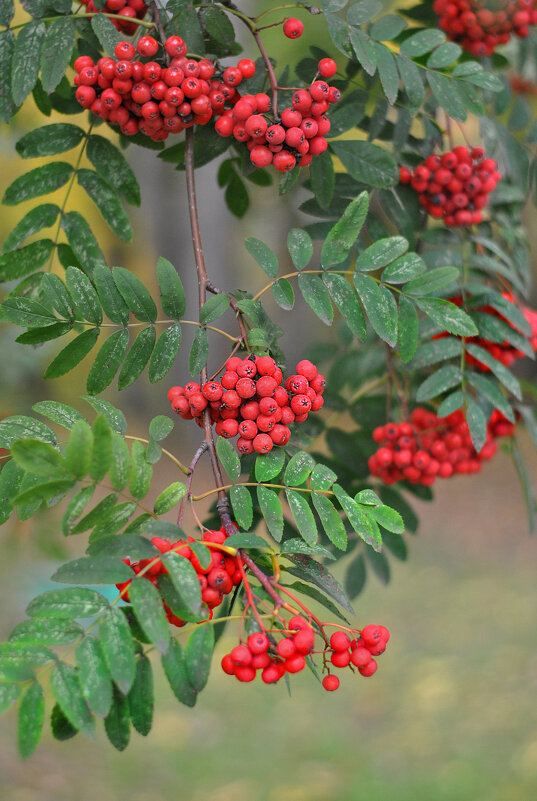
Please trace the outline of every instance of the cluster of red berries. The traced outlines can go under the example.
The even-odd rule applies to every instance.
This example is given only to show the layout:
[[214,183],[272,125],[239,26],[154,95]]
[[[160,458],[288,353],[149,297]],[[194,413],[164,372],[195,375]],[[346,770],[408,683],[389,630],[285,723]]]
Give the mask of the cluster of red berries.
[[306,619],[298,615],[289,620],[288,627],[291,636],[282,639],[275,645],[264,632],[255,632],[249,636],[245,645],[241,644],[233,648],[230,653],[225,655],[221,662],[222,668],[226,674],[235,676],[241,682],[252,682],[260,669],[263,682],[270,684],[278,682],[285,673],[297,673],[304,669],[306,665],[305,657],[313,651],[315,634],[312,628]]
[[495,160],[491,158],[484,158],[484,150],[480,147],[470,148],[459,146],[441,155],[431,154],[412,171],[406,167],[400,167],[400,182],[409,185],[418,192],[420,204],[435,218],[442,218],[447,226],[469,226],[482,222],[482,210],[488,205],[489,195],[495,188],[501,177]]
[[[240,142],[245,142],[250,152],[250,160],[256,167],[263,168],[272,164],[278,171],[286,172],[294,168],[297,163],[301,166],[307,166],[315,155],[319,155],[327,149],[326,135],[330,130],[330,122],[326,116],[329,106],[340,99],[341,93],[335,86],[331,86],[324,80],[314,80],[308,89],[297,89],[292,96],[291,105],[283,110],[280,115],[276,115],[269,96],[265,94],[245,95],[231,99],[231,107],[226,109],[215,125],[215,129],[221,137],[233,137]],[[337,65],[333,59],[323,57],[318,64],[318,75],[328,79],[336,75]],[[233,86],[237,86],[242,78],[238,69],[230,67],[224,70],[223,81],[230,81],[231,71],[235,69]]]
[[209,407],[211,422],[216,424],[215,431],[219,436],[229,439],[238,435],[237,448],[242,454],[259,453],[268,453],[274,445],[283,446],[289,441],[291,435],[290,424],[304,422],[311,411],[318,411],[324,403],[323,395],[326,381],[311,361],[303,360],[297,364],[296,373],[287,378],[283,384],[283,373],[271,357],[251,355],[244,359],[234,356],[227,360],[224,373],[220,380],[212,380],[201,386],[195,382],[170,388],[168,394],[173,410],[184,419],[194,419],[202,427],[204,411]]
[[214,79],[215,65],[209,60],[187,58],[187,46],[180,36],[170,36],[163,46],[170,59],[170,66],[163,66],[155,60],[142,62],[134,59],[136,52],[142,57],[153,59],[160,49],[157,40],[150,36],[142,36],[135,47],[127,41],[119,42],[115,49],[116,60],[104,56],[95,64],[89,56],[81,56],[74,61],[75,71],[76,97],[81,106],[114,125],[118,125],[122,133],[129,136],[140,132],[155,141],[163,141],[172,133],[179,133],[195,124],[204,125],[215,115],[223,112],[226,99],[226,84]]
[[[514,436],[516,424],[511,422],[498,410],[494,409],[488,422],[488,429],[494,438]],[[514,413],[518,422],[520,418],[520,414],[518,411]]]
[[479,472],[483,461],[490,460],[497,451],[496,437],[509,435],[513,432],[497,426],[499,421],[496,417],[492,426],[488,425],[486,442],[478,454],[472,443],[468,425],[462,411],[458,410],[443,419],[425,408],[419,407],[412,411],[409,422],[396,423],[390,422],[373,430],[373,440],[382,446],[369,458],[368,463],[371,474],[380,477],[385,484],[392,484],[401,480],[406,480],[413,484],[432,485],[437,478],[448,478],[454,475]]
[[[373,657],[383,653],[390,638],[389,630],[384,626],[370,624],[363,628],[358,638],[352,639],[343,631],[337,631],[330,637],[330,648],[325,653],[325,657],[330,650],[330,664],[337,668],[344,668],[352,665],[357,668],[359,673],[365,677],[370,677],[377,671],[378,663]],[[323,678],[323,687],[328,691],[336,691],[339,687],[339,677],[329,674]]]
[[[205,532],[202,539],[211,552],[211,561],[208,567],[203,568],[197,557],[188,544],[196,541],[192,537],[172,543],[165,539],[158,537],[151,538],[151,543],[163,554],[173,550],[180,556],[189,560],[196,571],[201,589],[201,598],[209,609],[208,620],[213,617],[213,609],[221,604],[224,596],[230,593],[242,580],[239,558],[230,556],[210,544],[223,544],[228,537],[222,527],[219,531],[210,530]],[[157,587],[159,575],[169,572],[161,560],[144,559],[133,563],[127,558],[123,560],[137,574],[153,562],[143,575]],[[178,627],[185,625],[185,621],[177,617],[163,600],[163,605],[169,622]],[[128,589],[131,581],[115,584],[124,600],[129,601]]]
[[[520,358],[524,358],[526,354],[505,340],[501,343],[492,342],[477,336],[464,339],[468,343],[473,343],[488,351],[493,357],[507,367]],[[521,311],[531,327],[532,334],[527,337],[533,350],[537,352],[537,312],[527,307],[521,307]],[[475,357],[467,353],[466,357],[467,363],[485,372],[490,371],[489,367],[481,362]],[[484,306],[477,310],[499,318],[513,327],[511,323],[499,312],[491,306]],[[462,305],[463,300],[461,295],[448,299],[458,306]],[[507,292],[502,292],[502,296],[511,303],[516,303],[513,295]],[[433,339],[439,339],[449,335],[443,332],[434,336]]]
[[[148,7],[143,0],[107,0],[103,8],[97,8],[93,0],[79,0],[86,8],[87,12],[92,12],[97,13],[100,11],[111,14],[115,14],[140,20],[144,18]],[[138,26],[135,22],[131,22],[124,20],[111,19],[116,29],[130,36],[134,34]]]
[[529,33],[529,26],[537,25],[537,3],[533,0],[505,0],[499,3],[486,3],[481,0],[434,0],[433,9],[439,16],[439,27],[446,32],[450,41],[455,41],[474,56],[487,56],[492,54],[499,45],[506,44],[512,34],[524,39]]

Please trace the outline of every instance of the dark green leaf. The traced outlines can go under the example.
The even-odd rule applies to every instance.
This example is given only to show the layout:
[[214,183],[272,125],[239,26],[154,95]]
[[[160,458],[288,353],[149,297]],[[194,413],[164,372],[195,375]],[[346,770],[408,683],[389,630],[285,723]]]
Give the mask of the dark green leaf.
[[110,227],[119,238],[129,243],[132,239],[133,233],[129,219],[124,210],[118,195],[114,189],[95,171],[87,169],[78,169],[77,174],[78,184],[83,187],[95,204]]
[[417,313],[414,304],[407,298],[401,294],[399,301],[399,316],[398,339],[397,345],[401,361],[406,364],[414,357],[418,345],[419,331],[419,322]]
[[299,271],[305,268],[313,255],[313,243],[308,233],[302,229],[298,228],[294,228],[289,231],[287,238],[287,247],[295,268]]
[[477,372],[473,372],[467,371],[466,377],[470,384],[474,386],[478,393],[488,400],[496,408],[511,422],[515,422],[515,416],[510,404],[504,396],[495,381]]
[[119,291],[126,303],[128,307],[140,321],[154,322],[157,318],[157,309],[147,289],[139,278],[130,271],[121,267],[114,267],[112,271],[114,280]]
[[240,485],[233,485],[230,490],[230,499],[234,516],[239,526],[244,529],[249,529],[252,524],[253,516],[253,508],[252,499],[248,488]]
[[402,534],[405,528],[403,519],[397,511],[386,505],[381,505],[377,506],[372,506],[369,510],[369,514],[384,528],[391,532],[398,534]]
[[176,505],[183,498],[186,493],[186,486],[181,482],[174,482],[167,487],[156,499],[154,505],[154,510],[155,514],[160,515],[164,514]]
[[50,443],[56,443],[56,435],[49,427],[37,420],[23,415],[16,415],[0,420],[0,447],[8,449],[11,448],[12,443],[20,439],[31,438]]
[[322,277],[323,282],[327,287],[332,300],[339,310],[352,333],[362,341],[366,338],[366,324],[364,315],[355,293],[345,276],[329,272],[325,272]]
[[422,77],[419,69],[411,59],[401,54],[396,60],[398,69],[409,103],[409,112],[413,118],[418,112],[422,105],[425,93]]
[[399,181],[399,170],[392,156],[385,150],[369,142],[355,140],[333,141],[330,146],[332,150],[341,161],[352,177],[356,180],[371,186],[384,188],[396,185]]
[[131,470],[129,487],[131,495],[137,499],[145,497],[149,490],[153,471],[152,466],[147,462],[146,458],[145,450],[141,442],[137,441],[133,441],[132,445],[131,456],[132,465]]
[[52,709],[50,722],[52,734],[57,741],[65,741],[77,735],[79,731],[74,727],[66,717],[57,702]]
[[185,649],[184,655],[186,670],[189,682],[194,689],[194,691],[199,693],[206,685],[210,671],[212,655],[214,648],[214,628],[208,624],[197,628],[190,636]]
[[438,298],[428,298],[426,299],[416,299],[416,305],[436,323],[449,333],[461,336],[475,336],[478,332],[477,328],[469,316],[460,308],[448,301]]
[[294,568],[290,568],[289,572],[299,578],[315,585],[338,603],[347,611],[351,614],[355,614],[340,584],[325,567],[317,562],[309,556],[305,554],[290,554],[288,558],[297,566]]
[[[332,157],[328,151],[325,152],[314,158],[310,166],[310,180],[312,185],[312,189],[319,204],[323,208],[329,208],[333,195],[335,184],[335,175]],[[334,120],[332,116],[331,122],[332,124],[332,132],[334,132]],[[275,277],[276,273],[270,277]]]
[[291,489],[286,489],[286,495],[288,503],[297,527],[302,537],[308,544],[313,545],[317,543],[318,538],[317,527],[314,516],[310,507],[307,499],[303,494]]
[[[409,279],[421,280],[417,277],[426,271],[426,265],[422,258],[416,253],[410,252],[401,256],[387,266],[382,275],[382,280],[387,283],[395,284],[404,283],[409,280],[411,284],[415,283]],[[438,268],[441,269],[453,269],[451,268]]]
[[386,287],[379,286],[370,276],[355,272],[354,277],[355,285],[364,307],[367,317],[377,335],[392,347],[396,346],[398,326],[396,302],[392,294]]
[[283,449],[275,448],[267,454],[257,456],[255,464],[255,476],[257,481],[262,482],[268,482],[278,476],[282,469],[285,461],[285,453]]
[[61,225],[66,234],[68,242],[84,271],[90,275],[95,267],[100,266],[105,266],[105,261],[96,239],[84,217],[75,210],[63,215]]
[[102,311],[97,294],[91,282],[85,273],[75,267],[71,266],[66,269],[66,281],[67,287],[72,298],[82,317],[95,325],[99,325],[102,321]]
[[7,122],[13,114],[14,108],[14,103],[12,99],[11,86],[12,60],[15,44],[15,38],[12,30],[5,30],[0,33],[0,120]]
[[13,18],[15,13],[15,9],[13,0],[5,0],[0,10],[0,25],[7,27]]
[[71,724],[88,737],[93,737],[95,728],[94,720],[84,698],[78,670],[72,666],[58,661],[51,675],[50,682],[54,695],[61,709]]
[[105,557],[81,557],[59,567],[50,579],[54,581],[67,584],[114,584],[130,580],[133,574],[131,569],[119,558]]
[[420,385],[417,390],[416,399],[420,402],[434,398],[452,388],[459,385],[462,379],[462,373],[458,366],[454,365],[446,365],[425,379]]
[[129,333],[127,329],[123,329],[113,333],[104,343],[99,352],[92,366],[88,375],[86,388],[89,394],[97,394],[103,391],[112,381],[125,355],[129,340]]
[[481,363],[487,366],[501,383],[520,400],[521,394],[520,384],[513,374],[500,362],[492,357],[487,350],[477,345],[469,344],[467,348],[468,353]]
[[23,759],[27,759],[33,753],[40,739],[44,722],[45,703],[44,694],[41,686],[37,681],[33,681],[25,693],[19,706],[17,741],[19,754]]
[[[57,219],[60,210],[58,206],[54,204],[42,204],[30,210],[10,232],[4,243],[3,250],[5,252],[17,249],[26,239],[44,228],[51,227]],[[35,261],[32,266],[36,266]]]
[[284,481],[287,486],[292,487],[299,486],[304,483],[315,466],[315,462],[311,455],[304,451],[299,451],[290,460],[286,468],[284,476]]
[[226,545],[233,548],[256,549],[265,549],[269,547],[268,542],[262,538],[254,534],[248,533],[240,533],[233,535],[226,540]]
[[219,436],[216,441],[216,448],[218,457],[222,464],[227,474],[232,481],[235,481],[239,479],[241,471],[240,461],[237,453],[231,442]]
[[37,128],[23,136],[16,144],[16,150],[22,158],[30,158],[54,155],[71,149],[80,144],[85,134],[84,130],[78,126],[68,123],[57,123]]
[[162,655],[162,665],[171,688],[177,699],[182,703],[188,706],[192,707],[196,704],[197,693],[191,683],[187,671],[186,662],[182,647],[177,640],[173,639],[167,654]]
[[353,528],[360,537],[375,550],[380,550],[382,544],[380,534],[377,527],[372,526],[370,521],[367,516],[364,509],[337,484],[334,484],[333,490],[341,506]]
[[42,49],[46,31],[44,23],[40,21],[35,20],[25,25],[19,32],[15,42],[12,65],[11,80],[11,88],[14,104],[20,106],[34,87],[37,80]]
[[145,736],[150,732],[152,725],[154,701],[154,688],[153,675],[151,663],[145,656],[141,656],[137,661],[137,668],[135,680],[128,696],[128,701],[131,720],[134,727],[141,735]]
[[318,275],[310,274],[300,274],[298,278],[298,285],[305,300],[319,318],[323,322],[327,325],[331,325],[333,318],[333,309],[329,293]]
[[427,71],[427,80],[437,101],[447,113],[454,119],[460,121],[465,121],[467,118],[467,114],[464,101],[459,93],[456,81],[436,72]]
[[114,57],[115,46],[123,39],[122,34],[115,28],[110,19],[99,13],[92,17],[91,21],[91,25],[94,32],[103,48],[108,55]]
[[[459,274],[459,270],[455,267],[438,267],[429,270],[406,283],[403,289],[404,293],[419,297],[435,294],[457,281]],[[385,278],[383,275],[383,280],[390,280]]]
[[127,325],[129,318],[129,310],[124,300],[118,291],[109,268],[105,266],[99,265],[94,268],[92,277],[103,309],[107,316],[115,323],[122,325]]
[[162,559],[168,570],[168,573],[174,587],[190,614],[199,619],[202,612],[201,592],[199,583],[196,572],[190,561],[176,553],[169,552],[163,555]]
[[70,328],[69,323],[59,323],[39,328],[32,328],[23,334],[19,335],[15,341],[22,344],[36,344],[56,339],[69,332]]
[[381,84],[385,95],[391,105],[394,104],[398,94],[399,84],[399,77],[396,64],[396,60],[388,48],[379,42],[375,42],[375,46],[377,67]]
[[81,627],[72,621],[66,619],[58,618],[51,619],[45,618],[35,618],[23,622],[14,628],[10,635],[9,640],[15,642],[24,642],[48,645],[65,645],[69,644],[79,637],[82,633]]
[[136,206],[140,206],[140,192],[136,177],[122,154],[110,141],[99,135],[91,135],[88,140],[87,151],[87,156],[99,174],[129,203]]
[[172,263],[160,256],[157,263],[157,275],[161,296],[161,304],[164,311],[167,314],[173,319],[179,320],[185,312],[186,304],[186,299],[184,289],[180,278]]
[[269,277],[274,278],[278,273],[279,266],[277,257],[267,245],[260,240],[253,237],[250,237],[245,240],[245,247]]
[[66,449],[65,458],[66,468],[74,475],[80,479],[87,475],[90,469],[93,446],[93,433],[85,420],[78,420],[73,426]]
[[283,518],[283,510],[277,493],[272,489],[259,485],[257,488],[257,496],[260,508],[269,532],[272,537],[278,542],[282,540],[284,523]]
[[46,37],[41,54],[41,81],[44,91],[50,94],[58,85],[66,72],[69,65],[75,42],[75,26],[71,19],[65,17],[53,20],[48,28]]
[[60,479],[64,477],[66,470],[64,461],[61,455],[52,445],[37,439],[20,439],[12,444],[11,453],[17,464],[25,470],[36,475],[44,477],[55,476],[59,474]]
[[217,41],[225,45],[231,45],[235,39],[235,34],[233,26],[225,13],[219,8],[210,6],[202,9],[201,15],[204,27],[208,34]]
[[74,408],[64,403],[56,401],[41,401],[33,404],[32,409],[45,417],[70,430],[78,420],[85,420],[84,416]]
[[466,397],[466,418],[470,432],[471,437],[475,450],[479,453],[485,444],[487,437],[487,419],[482,409],[471,397]]
[[424,29],[414,34],[404,41],[400,49],[403,54],[413,58],[419,57],[429,52],[434,48],[441,44],[446,40],[446,36],[443,31],[436,29]]
[[196,332],[191,349],[189,357],[189,370],[191,375],[194,376],[200,372],[207,363],[208,353],[208,342],[207,333],[205,328],[199,328]]
[[330,498],[313,492],[312,497],[312,502],[318,514],[326,534],[332,543],[338,548],[345,551],[347,547],[347,532],[340,516]]
[[92,479],[97,482],[103,479],[110,465],[112,457],[112,432],[106,418],[102,415],[98,415],[93,425],[93,443],[91,461],[89,470],[89,474]]
[[366,570],[364,557],[362,553],[360,553],[357,558],[351,562],[346,571],[344,583],[345,591],[349,598],[354,599],[361,593],[365,585],[367,575]]
[[128,746],[130,739],[130,711],[128,699],[123,695],[114,687],[112,705],[110,710],[105,720],[105,730],[110,742],[117,750],[121,752]]
[[441,69],[450,65],[457,60],[462,53],[462,48],[454,42],[450,42],[448,41],[441,45],[432,52],[427,61],[427,67],[430,69]]
[[[376,50],[374,46],[374,42],[362,31],[355,28],[350,28],[350,39],[356,58],[367,74],[371,76],[375,74],[377,65],[376,58]],[[356,3],[351,7],[354,8],[360,4]]]
[[225,313],[229,307],[230,303],[230,300],[228,296],[224,294],[217,294],[209,297],[200,310],[199,320],[204,325],[211,323],[217,319]]
[[[400,256],[402,256],[408,249],[408,241],[399,236],[380,239],[375,242],[364,251],[358,255],[356,262],[356,270],[366,272],[373,271],[392,263]],[[423,269],[426,269],[424,264]]]
[[65,618],[72,619],[77,618],[92,617],[104,611],[108,606],[108,602],[106,598],[95,591],[90,589],[76,587],[49,591],[34,598],[26,609],[26,613],[30,616],[38,618]]
[[[133,683],[136,669],[134,649],[129,626],[124,615],[116,608],[111,608],[100,618],[99,627],[101,642],[106,662],[112,677],[122,693],[126,696]],[[132,571],[128,571],[132,578]]]
[[109,713],[112,702],[112,683],[100,642],[94,636],[86,636],[76,650],[76,661],[78,669],[78,679],[80,683],[83,697],[93,713],[99,717],[104,718]]
[[338,264],[344,261],[357,239],[367,215],[369,204],[369,197],[367,192],[363,192],[349,204],[342,217],[329,232],[323,245],[321,260],[325,268]]
[[[9,251],[0,256],[0,282],[5,282],[24,277],[33,272],[45,263],[53,250],[54,244],[50,239],[42,239],[17,250]],[[18,323],[18,319],[14,319],[13,311],[16,307],[17,302],[33,301],[29,298],[21,298],[13,297],[6,300],[2,305],[5,314],[11,312],[9,319],[24,326],[26,322]],[[49,322],[57,321],[49,311]],[[42,324],[34,322],[30,324]]]
[[53,162],[29,171],[13,181],[6,190],[2,202],[7,205],[15,205],[26,200],[55,191],[67,183],[73,171],[73,166],[65,162]]
[[287,311],[291,310],[294,305],[294,291],[290,282],[286,278],[281,278],[273,284],[271,291],[275,301],[280,307]]
[[121,391],[134,383],[143,371],[149,360],[155,346],[156,334],[156,329],[152,325],[144,328],[140,331],[131,347],[129,352],[122,365],[118,380],[118,387]]
[[169,647],[170,639],[169,625],[167,620],[159,593],[150,581],[144,578],[137,578],[129,585],[129,598],[139,623],[146,635],[160,653],[166,653]]

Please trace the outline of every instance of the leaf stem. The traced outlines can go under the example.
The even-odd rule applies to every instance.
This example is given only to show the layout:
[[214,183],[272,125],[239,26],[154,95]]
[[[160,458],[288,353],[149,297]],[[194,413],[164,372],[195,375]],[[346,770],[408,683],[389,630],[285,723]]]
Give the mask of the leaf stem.
[[[165,449],[161,448],[163,454],[165,454],[170,460],[174,462],[185,475],[189,475],[189,468],[183,465],[172,453]],[[144,438],[130,435],[124,435],[124,439],[135,440],[149,445],[149,440]]]

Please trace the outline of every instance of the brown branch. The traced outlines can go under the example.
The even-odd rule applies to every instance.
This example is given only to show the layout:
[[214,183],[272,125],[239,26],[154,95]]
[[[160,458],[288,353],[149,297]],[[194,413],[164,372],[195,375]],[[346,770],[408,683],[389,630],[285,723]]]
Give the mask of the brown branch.
[[[163,46],[167,38],[164,28],[160,11],[156,1],[155,0],[150,3],[150,10],[151,16],[156,27],[158,31],[161,41]],[[168,53],[164,50],[164,57],[166,64],[170,64],[170,59]]]
[[200,458],[207,449],[207,444],[204,440],[200,445],[194,455],[188,467],[188,479],[186,485],[187,491],[181,502],[178,513],[177,521],[177,525],[181,526],[183,518],[185,506],[187,501],[190,501],[192,484],[195,468]]
[[269,578],[254,562],[246,551],[242,550],[240,552],[240,556],[242,560],[248,567],[250,571],[258,580],[267,593],[273,600],[277,609],[283,605],[284,603],[282,599],[273,587]]
[[215,286],[211,280],[207,280],[207,290],[213,294],[225,294],[229,299],[231,308],[235,314],[243,342],[249,351],[249,348],[246,328],[242,314],[236,302],[229,294]]

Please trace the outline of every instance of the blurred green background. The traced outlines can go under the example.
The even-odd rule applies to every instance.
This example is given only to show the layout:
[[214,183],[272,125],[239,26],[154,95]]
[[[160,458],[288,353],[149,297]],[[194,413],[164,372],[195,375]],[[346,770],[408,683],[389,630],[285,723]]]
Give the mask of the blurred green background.
[[[80,738],[57,744],[47,729],[35,755],[23,765],[15,749],[16,712],[0,717],[0,798],[4,801],[155,801],[174,798],[196,801],[533,801],[537,796],[537,633],[536,542],[527,536],[524,504],[508,454],[500,452],[481,474],[437,483],[435,503],[418,505],[422,523],[419,536],[410,540],[408,563],[392,563],[392,581],[385,587],[372,576],[356,604],[356,626],[378,621],[392,629],[392,639],[372,680],[342,672],[342,688],[335,694],[325,693],[310,674],[293,677],[291,698],[284,686],[242,685],[219,671],[218,660],[236,642],[233,628],[219,642],[210,683],[193,710],[178,705],[155,661],[157,699],[154,728],[147,740],[134,733],[129,748],[121,755],[111,749],[102,730],[94,743]],[[132,147],[127,153],[142,185],[143,207],[134,213],[135,241],[128,247],[115,241],[80,190],[73,192],[71,208],[83,208],[99,235],[110,264],[122,264],[144,275],[152,275],[157,255],[165,255],[178,267],[188,291],[194,292],[194,280],[182,176],[143,149]],[[199,195],[208,269],[220,286],[259,289],[265,282],[241,244],[247,235],[257,235],[276,249],[285,267],[284,241],[287,230],[305,219],[296,209],[301,194],[279,199],[276,187],[252,191],[252,209],[242,222],[232,217],[215,188],[216,166],[201,169]],[[83,542],[63,542],[54,514],[31,521],[9,523],[0,529],[2,572],[0,638],[5,638],[32,596],[47,589],[58,559],[83,553]],[[35,400],[60,398],[81,408],[87,368],[83,365],[58,382],[44,382],[40,377],[54,347],[27,348],[13,342],[20,331],[4,326],[0,332],[0,346],[6,354],[1,372],[0,414],[29,411]],[[164,390],[184,377],[191,333],[185,331],[185,345],[171,380],[155,387],[143,379],[119,397],[112,389],[105,396],[123,407],[132,433],[143,435],[150,417],[170,412]],[[30,128],[42,124],[31,99],[0,136],[0,166],[5,187],[21,170],[36,166],[13,158],[15,141]],[[286,332],[282,342],[291,362],[304,355],[313,318],[299,304],[295,313],[280,318]],[[300,58],[306,45],[286,42],[277,30],[267,32],[269,52],[277,52],[281,62]],[[179,425],[166,447],[187,454],[197,443],[197,429]],[[0,240],[28,208],[4,208],[0,224]],[[537,458],[529,443],[523,442],[533,477],[537,478]],[[309,25],[323,45],[322,23],[309,18]],[[223,354],[222,343],[213,340],[215,364]],[[211,480],[201,471],[195,482],[202,488]],[[161,484],[171,478],[159,464]],[[476,140],[476,129],[469,123],[468,132]],[[527,376],[536,369],[524,365]]]

